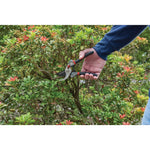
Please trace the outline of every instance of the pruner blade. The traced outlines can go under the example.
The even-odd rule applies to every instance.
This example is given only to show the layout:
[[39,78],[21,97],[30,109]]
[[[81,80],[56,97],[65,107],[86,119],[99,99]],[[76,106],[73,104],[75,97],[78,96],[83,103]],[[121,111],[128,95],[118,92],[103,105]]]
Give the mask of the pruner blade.
[[65,77],[66,75],[65,71],[63,71],[56,74],[56,75],[61,77]]
[[65,78],[64,79],[60,79],[60,81],[63,81],[67,79],[71,73],[72,72],[71,68],[68,68],[68,65],[65,70]]

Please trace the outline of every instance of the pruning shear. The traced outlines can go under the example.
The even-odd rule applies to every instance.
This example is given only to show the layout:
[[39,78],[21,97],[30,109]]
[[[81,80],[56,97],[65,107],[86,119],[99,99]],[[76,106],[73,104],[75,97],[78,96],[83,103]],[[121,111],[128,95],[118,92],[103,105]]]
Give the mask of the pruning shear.
[[60,79],[60,81],[64,81],[65,80],[70,76],[71,77],[75,77],[77,75],[85,75],[86,73],[91,74],[94,76],[97,76],[97,74],[88,72],[76,72],[74,68],[75,65],[80,62],[85,58],[88,57],[88,56],[93,54],[94,52],[95,51],[91,51],[87,53],[86,53],[84,57],[81,59],[74,60],[70,60],[64,71],[60,72],[55,75],[57,75],[61,77],[65,77],[62,79]]

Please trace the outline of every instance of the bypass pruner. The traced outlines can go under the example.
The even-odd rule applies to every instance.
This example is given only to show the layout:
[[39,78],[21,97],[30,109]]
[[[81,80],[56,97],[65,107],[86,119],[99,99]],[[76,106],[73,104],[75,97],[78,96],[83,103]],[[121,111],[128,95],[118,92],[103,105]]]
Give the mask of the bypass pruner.
[[95,51],[91,51],[87,53],[86,53],[84,57],[81,59],[74,60],[70,60],[64,71],[60,72],[55,75],[57,75],[61,77],[65,77],[64,78],[59,80],[62,81],[66,80],[69,76],[72,77],[76,76],[77,75],[85,75],[86,73],[91,74],[94,76],[97,76],[97,74],[88,72],[77,72],[74,70],[74,66],[85,58],[88,57],[88,56],[93,54],[94,52]]

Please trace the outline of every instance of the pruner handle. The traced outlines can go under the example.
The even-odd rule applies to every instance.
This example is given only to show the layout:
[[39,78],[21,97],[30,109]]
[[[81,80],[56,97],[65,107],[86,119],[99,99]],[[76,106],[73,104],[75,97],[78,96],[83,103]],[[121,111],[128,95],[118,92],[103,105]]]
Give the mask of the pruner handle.
[[91,51],[87,53],[86,53],[84,57],[81,59],[79,59],[75,60],[75,63],[79,63],[81,61],[85,58],[88,57],[88,56],[93,54],[94,52],[95,51]]
[[94,76],[98,76],[97,75],[96,73],[84,72],[79,72],[76,74],[81,75],[85,75],[86,73],[91,74]]

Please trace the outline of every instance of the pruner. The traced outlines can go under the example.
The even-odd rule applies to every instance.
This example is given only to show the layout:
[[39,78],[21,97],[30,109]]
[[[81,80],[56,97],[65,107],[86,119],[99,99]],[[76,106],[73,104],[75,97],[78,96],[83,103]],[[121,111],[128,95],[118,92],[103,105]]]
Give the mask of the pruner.
[[85,75],[86,73],[91,74],[94,76],[97,76],[97,74],[88,72],[76,72],[74,68],[74,66],[85,58],[88,57],[88,56],[93,54],[94,52],[95,51],[91,51],[87,53],[86,53],[84,57],[81,59],[74,60],[70,60],[64,71],[60,72],[55,75],[57,75],[61,77],[65,77],[64,78],[59,80],[62,81],[66,80],[69,76],[72,77],[76,76],[77,75]]

